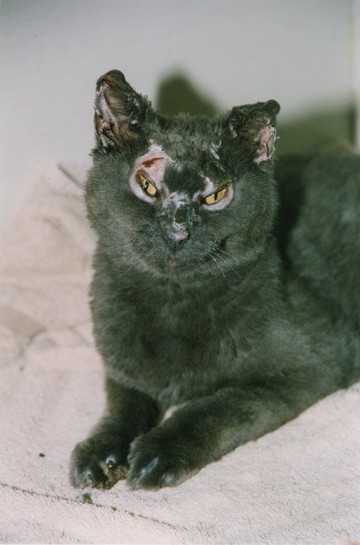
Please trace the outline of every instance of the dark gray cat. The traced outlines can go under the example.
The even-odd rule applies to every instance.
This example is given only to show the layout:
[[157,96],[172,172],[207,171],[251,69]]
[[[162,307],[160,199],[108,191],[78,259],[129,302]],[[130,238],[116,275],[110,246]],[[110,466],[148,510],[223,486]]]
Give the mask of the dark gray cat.
[[[271,172],[276,139],[275,118],[280,106],[274,101],[237,107],[215,120],[182,116],[167,119],[155,113],[146,99],[133,90],[119,71],[111,71],[98,80],[95,113],[97,144],[86,190],[87,213],[98,238],[91,297],[96,345],[105,363],[108,410],[89,438],[76,446],[72,456],[71,479],[74,486],[108,488],[124,477],[132,488],[156,488],[177,484],[240,445],[279,427],[322,397],[360,378],[359,308],[360,160],[355,156],[301,160],[301,169],[294,160],[280,171],[279,176],[290,176],[305,205],[305,213],[297,206],[297,224],[285,212],[295,208],[290,199],[278,217],[278,189]],[[281,260],[274,228],[276,219],[288,231],[278,239],[286,260]],[[176,410],[164,420],[167,410],[176,406]]]

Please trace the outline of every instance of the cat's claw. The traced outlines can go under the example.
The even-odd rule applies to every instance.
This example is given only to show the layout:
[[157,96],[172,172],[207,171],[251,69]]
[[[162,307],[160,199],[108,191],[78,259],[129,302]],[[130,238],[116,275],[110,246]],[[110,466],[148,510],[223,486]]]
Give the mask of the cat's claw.
[[94,477],[93,473],[89,470],[85,472],[84,485],[87,487],[93,487],[94,485]]
[[106,488],[106,477],[102,471],[100,466],[92,465],[92,467],[85,467],[77,466],[73,463],[70,476],[72,485],[79,488]]
[[70,479],[73,486],[80,488],[85,488],[89,487],[103,489],[109,489],[118,481],[126,478],[128,470],[127,463],[123,461],[121,455],[114,453],[104,456],[102,452],[96,452],[96,445],[92,442],[85,441],[76,446],[73,453],[71,463]]
[[156,489],[166,486],[170,486],[172,482],[176,481],[175,477],[166,473],[167,469],[164,464],[161,464],[159,457],[156,457],[148,463],[145,467],[138,468],[135,464],[131,469],[128,475],[128,484],[133,490],[141,488]]
[[130,469],[127,477],[127,482],[132,489],[138,489],[142,488],[151,489],[157,489],[168,486],[174,486],[179,484],[195,472],[188,466],[186,461],[182,455],[174,452],[169,444],[162,448],[153,441],[146,434],[133,442],[128,458],[129,465]]
[[128,481],[131,487],[131,488],[135,489],[145,487],[147,482],[151,488],[151,481],[153,481],[157,471],[159,471],[159,467],[160,461],[159,457],[155,457],[144,467],[138,470],[133,467],[128,477]]

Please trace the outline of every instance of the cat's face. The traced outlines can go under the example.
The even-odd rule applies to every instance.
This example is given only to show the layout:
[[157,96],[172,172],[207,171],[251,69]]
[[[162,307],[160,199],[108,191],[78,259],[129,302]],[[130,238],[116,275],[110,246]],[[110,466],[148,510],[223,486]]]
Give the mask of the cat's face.
[[98,80],[95,108],[95,118],[98,146],[94,154],[94,166],[87,183],[87,202],[90,220],[99,234],[101,250],[110,252],[113,260],[156,276],[184,279],[206,276],[224,276],[237,267],[254,259],[264,246],[271,230],[276,204],[274,185],[269,172],[270,160],[274,150],[276,138],[274,123],[279,107],[275,101],[236,108],[226,115],[215,120],[189,118],[185,116],[167,119],[156,114],[146,100],[129,86],[120,72],[112,71]]

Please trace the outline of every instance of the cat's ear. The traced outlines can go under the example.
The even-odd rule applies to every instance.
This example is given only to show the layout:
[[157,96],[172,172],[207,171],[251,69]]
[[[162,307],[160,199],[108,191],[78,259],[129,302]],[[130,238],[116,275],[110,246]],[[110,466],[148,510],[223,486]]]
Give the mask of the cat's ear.
[[235,107],[231,110],[228,120],[228,129],[232,138],[234,143],[238,143],[242,147],[245,142],[255,164],[260,164],[269,160],[274,154],[277,139],[276,124],[276,117],[280,110],[279,104],[274,100],[270,100],[266,102],[260,102],[255,104]]
[[142,96],[135,91],[127,82],[123,74],[117,70],[112,70],[99,78],[97,82],[95,102],[95,127],[99,146],[106,150],[113,149],[121,149],[126,143],[130,143],[140,138],[143,134],[142,126],[145,120],[147,111],[151,110],[150,103]]

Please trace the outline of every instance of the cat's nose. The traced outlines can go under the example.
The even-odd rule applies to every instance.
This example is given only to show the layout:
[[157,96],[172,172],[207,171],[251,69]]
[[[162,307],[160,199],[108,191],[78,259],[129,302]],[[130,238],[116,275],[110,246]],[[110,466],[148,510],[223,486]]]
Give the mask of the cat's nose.
[[169,246],[173,253],[175,253],[181,249],[190,237],[190,233],[184,226],[180,226],[176,229],[172,229],[164,233],[164,238]]

